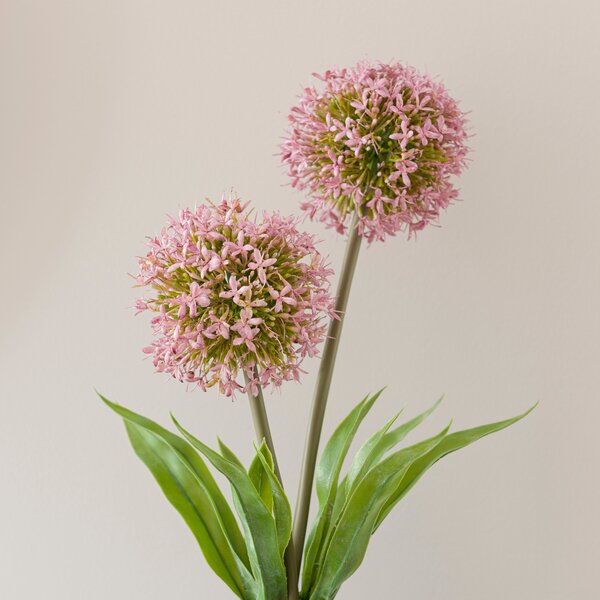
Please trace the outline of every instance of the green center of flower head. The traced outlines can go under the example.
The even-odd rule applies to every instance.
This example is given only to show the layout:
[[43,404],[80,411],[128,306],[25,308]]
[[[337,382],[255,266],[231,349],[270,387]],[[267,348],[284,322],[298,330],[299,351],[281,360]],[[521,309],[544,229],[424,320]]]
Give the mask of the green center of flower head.
[[323,334],[322,316],[330,310],[327,277],[329,273],[315,249],[311,236],[296,231],[294,219],[267,214],[261,223],[254,222],[240,205],[223,203],[217,207],[202,206],[194,211],[183,211],[162,236],[151,241],[149,254],[140,261],[139,284],[152,286],[154,296],[140,302],[140,307],[158,313],[153,320],[154,331],[161,337],[146,351],[153,354],[157,370],[166,371],[180,379],[199,383],[203,388],[217,384],[229,395],[241,387],[235,378],[240,370],[252,378],[257,370],[265,383],[272,382],[278,384],[284,379],[297,376],[298,363],[307,354],[313,354]]
[[379,208],[371,202],[376,195],[391,199],[397,197],[399,191],[405,191],[408,199],[421,207],[424,200],[419,196],[422,190],[435,186],[439,177],[439,166],[448,160],[447,154],[448,148],[444,146],[441,135],[433,137],[440,125],[445,126],[442,111],[429,107],[420,110],[415,104],[414,91],[407,87],[400,92],[402,111],[389,111],[390,98],[372,94],[366,101],[354,87],[330,99],[316,114],[327,126],[315,141],[316,164],[320,169],[329,170],[332,164],[332,154],[337,157],[338,168],[349,190],[355,186],[361,193],[341,193],[335,189],[329,191],[330,201],[342,217],[358,208],[355,203],[359,198],[361,215],[374,219],[376,211],[387,213],[397,210],[392,203],[380,203]]
[[[178,284],[158,297],[170,305],[166,312],[173,317],[180,311],[177,304],[182,292],[189,296],[192,284],[199,281],[204,282],[209,304],[204,310],[188,311],[184,331],[208,331],[213,323],[223,324],[222,334],[240,324],[249,327],[237,335],[217,335],[207,343],[212,361],[218,363],[226,361],[229,355],[234,360],[241,358],[246,354],[246,343],[250,342],[258,363],[263,364],[267,362],[283,364],[285,358],[279,346],[281,338],[294,339],[297,327],[289,312],[291,296],[287,296],[302,278],[304,263],[298,261],[304,257],[293,256],[283,239],[268,240],[264,238],[252,239],[252,245],[243,235],[233,239],[231,228],[225,228],[221,231],[226,241],[220,240],[211,241],[201,240],[196,233],[191,236],[193,243],[207,250],[209,254],[221,257],[225,242],[238,243],[242,249],[246,245],[254,247],[242,251],[235,260],[225,258],[221,263],[226,270],[216,269],[203,272],[200,267],[191,265],[174,271]],[[231,345],[231,338],[245,340],[245,344]],[[198,349],[189,351],[192,360],[202,352]]]

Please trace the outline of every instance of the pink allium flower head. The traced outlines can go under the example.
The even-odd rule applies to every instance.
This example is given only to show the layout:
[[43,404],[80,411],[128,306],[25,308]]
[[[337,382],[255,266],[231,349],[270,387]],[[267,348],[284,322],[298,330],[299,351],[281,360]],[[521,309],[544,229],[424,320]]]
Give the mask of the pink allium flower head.
[[[264,213],[261,221],[256,220],[237,199],[224,200],[218,205],[202,205],[193,210],[182,210],[157,237],[150,239],[148,254],[139,260],[138,284],[152,289],[150,297],[138,300],[135,308],[154,313],[151,323],[157,339],[144,351],[152,356],[157,371],[168,373],[179,380],[195,383],[203,389],[217,385],[222,393],[231,396],[238,390],[257,392],[258,384],[279,386],[284,380],[299,379],[301,361],[306,355],[313,356],[325,334],[325,316],[334,316],[328,280],[331,273],[315,248],[314,237],[296,230],[297,218]],[[250,383],[244,381],[244,372]]]
[[443,86],[412,68],[397,63],[372,65],[362,62],[353,68],[329,70],[315,77],[323,82],[324,89],[320,92],[314,87],[305,88],[298,103],[289,114],[290,131],[282,146],[282,161],[287,165],[293,186],[309,192],[309,200],[301,205],[308,214],[343,233],[353,213],[358,212],[358,232],[370,241],[382,240],[398,231],[408,230],[409,235],[438,219],[440,209],[446,208],[458,195],[449,178],[462,172],[468,150],[466,145],[465,116]]

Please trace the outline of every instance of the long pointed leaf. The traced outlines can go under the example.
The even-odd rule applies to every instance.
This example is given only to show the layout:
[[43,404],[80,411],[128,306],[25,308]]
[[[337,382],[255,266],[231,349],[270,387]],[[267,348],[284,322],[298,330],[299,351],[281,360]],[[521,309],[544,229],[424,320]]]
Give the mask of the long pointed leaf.
[[308,537],[303,563],[302,580],[302,586],[303,594],[311,588],[315,574],[315,565],[321,554],[330,524],[336,497],[340,472],[349,448],[359,426],[370,409],[383,391],[383,389],[372,396],[368,396],[356,406],[340,424],[334,432],[325,447],[318,465],[316,476],[316,488],[319,505],[319,510]]
[[260,459],[259,454],[265,456],[267,452],[271,460],[269,467],[271,471],[273,468],[272,458],[265,441],[263,441],[257,452],[256,456],[254,457],[248,470],[248,474],[251,480],[269,511],[272,511],[273,505],[273,497],[269,478],[262,461]]
[[342,479],[339,483],[331,515],[331,523],[335,523],[339,517],[348,497],[347,488],[347,475],[342,478]]
[[443,457],[455,451],[465,447],[487,435],[502,430],[519,421],[529,414],[537,405],[537,403],[524,413],[513,418],[449,434],[439,445],[413,464],[402,479],[394,493],[382,508],[374,527],[374,531],[381,523],[393,508],[408,492],[430,467]]
[[261,593],[264,594],[264,600],[281,600],[287,597],[287,586],[285,570],[279,550],[277,532],[275,522],[273,517],[265,505],[245,470],[238,465],[214,451],[181,427],[174,417],[172,417],[176,426],[193,447],[203,454],[230,482],[234,489],[235,503],[246,534],[246,540],[251,566],[256,580],[262,583]]
[[401,442],[408,434],[425,420],[439,405],[443,399],[441,396],[432,406],[422,413],[391,431],[387,431],[395,419],[395,418],[374,436],[365,445],[357,455],[348,476],[348,484],[347,492],[351,493],[357,483],[370,469],[375,464],[384,456],[386,452]]
[[227,459],[236,464],[243,469],[244,467],[243,463],[240,460],[226,444],[219,438],[217,438],[219,450],[222,456]]
[[347,496],[354,487],[355,482],[359,480],[363,474],[367,472],[375,461],[375,453],[380,446],[382,441],[388,432],[390,428],[397,419],[400,413],[398,413],[387,422],[383,427],[376,432],[360,447],[353,460],[345,480],[345,492]]
[[262,464],[269,481],[273,505],[273,511],[278,537],[279,549],[282,559],[288,545],[292,530],[292,514],[290,504],[281,484],[274,473],[273,462],[273,458],[268,448],[265,443],[263,452],[258,451],[257,455]]
[[181,515],[196,538],[208,563],[218,576],[241,598],[247,597],[244,571],[245,567],[244,560],[248,560],[244,541],[234,516],[204,462],[187,442],[154,422],[113,403],[99,394],[104,403],[122,417],[131,443],[136,454],[149,469],[169,501]]
[[353,574],[363,561],[373,530],[373,525],[385,501],[394,491],[411,464],[440,443],[446,435],[449,426],[436,436],[396,452],[385,459],[371,470],[358,485],[350,497],[335,527],[314,587],[309,596],[311,600],[329,600],[334,597],[343,582]]

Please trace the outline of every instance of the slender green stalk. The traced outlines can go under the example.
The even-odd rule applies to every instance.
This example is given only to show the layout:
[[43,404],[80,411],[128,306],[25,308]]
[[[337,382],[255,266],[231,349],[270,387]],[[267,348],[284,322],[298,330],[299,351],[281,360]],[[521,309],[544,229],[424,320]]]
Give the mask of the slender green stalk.
[[355,212],[352,222],[336,296],[335,310],[340,319],[332,319],[330,323],[320,366],[313,402],[303,461],[302,471],[294,522],[293,538],[294,546],[297,550],[296,563],[296,573],[299,578],[300,568],[307,526],[315,469],[323,423],[334,367],[351,285],[360,249],[361,237],[357,232],[358,218]]
[[[269,423],[266,411],[262,389],[258,384],[258,392],[256,396],[248,389],[248,395],[253,423],[257,438],[258,445],[264,440],[272,455],[273,459],[275,473],[280,482],[282,482],[281,474],[279,468],[276,456],[272,437]],[[245,375],[246,384],[250,379]]]
[[[263,395],[262,388],[259,384],[256,397],[249,389],[248,394],[251,412],[258,443],[264,440],[272,455],[275,474],[283,487],[283,483],[276,455],[267,414]],[[299,598],[297,560],[295,555],[293,539],[290,539],[284,558],[286,570],[288,587],[288,600],[296,600]],[[246,384],[250,380],[245,374]]]

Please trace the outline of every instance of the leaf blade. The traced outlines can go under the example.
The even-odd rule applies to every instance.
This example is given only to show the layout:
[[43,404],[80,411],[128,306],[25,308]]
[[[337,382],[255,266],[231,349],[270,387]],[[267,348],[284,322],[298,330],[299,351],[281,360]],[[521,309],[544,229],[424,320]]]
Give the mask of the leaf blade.
[[335,504],[338,482],[341,469],[351,443],[360,425],[368,412],[385,388],[371,396],[367,396],[356,406],[352,410],[338,426],[328,441],[323,451],[318,465],[316,477],[316,490],[319,503],[319,510],[309,534],[304,555],[302,574],[302,594],[308,593],[317,574],[316,564],[323,549],[323,544],[327,537]]
[[346,496],[354,488],[354,484],[361,479],[361,475],[369,469],[374,460],[374,454],[392,425],[398,417],[400,412],[391,419],[380,429],[373,434],[358,450],[353,460],[345,480]]
[[383,504],[396,487],[398,482],[413,462],[439,444],[447,434],[449,426],[435,436],[394,453],[372,468],[356,488],[348,500],[333,531],[326,553],[313,590],[310,595],[311,600],[323,600],[331,598],[336,594],[342,583],[352,575],[361,564],[366,552],[372,533],[373,525]]
[[[248,470],[248,474],[251,480],[263,501],[269,510],[272,511],[273,507],[273,497],[268,475],[263,464],[258,455],[260,453],[264,453],[266,448],[268,453],[268,450],[264,439],[252,461]],[[273,469],[272,456],[271,458],[270,451],[268,454],[271,459],[271,462],[268,468]]]
[[525,412],[512,418],[501,421],[456,432],[447,436],[445,440],[427,456],[423,457],[410,468],[405,477],[400,483],[396,491],[383,508],[375,524],[374,530],[378,529],[381,523],[398,502],[404,497],[429,468],[442,458],[455,451],[463,448],[486,436],[506,428],[525,418],[537,406],[537,402]]
[[234,490],[236,507],[246,534],[246,541],[252,570],[256,580],[262,584],[260,593],[264,595],[264,600],[280,600],[286,597],[287,585],[285,569],[279,551],[276,525],[273,517],[265,505],[245,470],[238,465],[211,449],[183,428],[172,415],[173,422],[189,443],[206,457],[230,482]]
[[383,429],[378,432],[361,448],[363,455],[360,450],[356,457],[357,461],[353,464],[348,476],[348,493],[354,489],[356,483],[368,472],[370,468],[380,460],[386,452],[401,442],[408,434],[425,420],[439,405],[443,399],[443,395],[427,410],[390,431],[387,431],[398,415],[391,420]]
[[281,557],[283,558],[291,536],[292,530],[292,516],[291,507],[288,499],[279,480],[274,472],[272,455],[265,443],[264,449],[264,453],[258,452],[257,454],[267,476],[269,481],[272,501],[273,512],[275,520],[278,537],[279,549]]
[[[148,468],[169,502],[180,514],[194,535],[210,567],[232,590],[238,597],[245,598],[244,564],[241,558],[237,556],[231,540],[226,532],[227,512],[211,494],[210,490],[217,487],[212,476],[200,458],[186,442],[148,419],[111,402],[100,394],[100,398],[123,419],[129,439],[136,454]],[[235,526],[240,536],[239,529],[235,520]],[[221,495],[223,502],[228,505]]]

